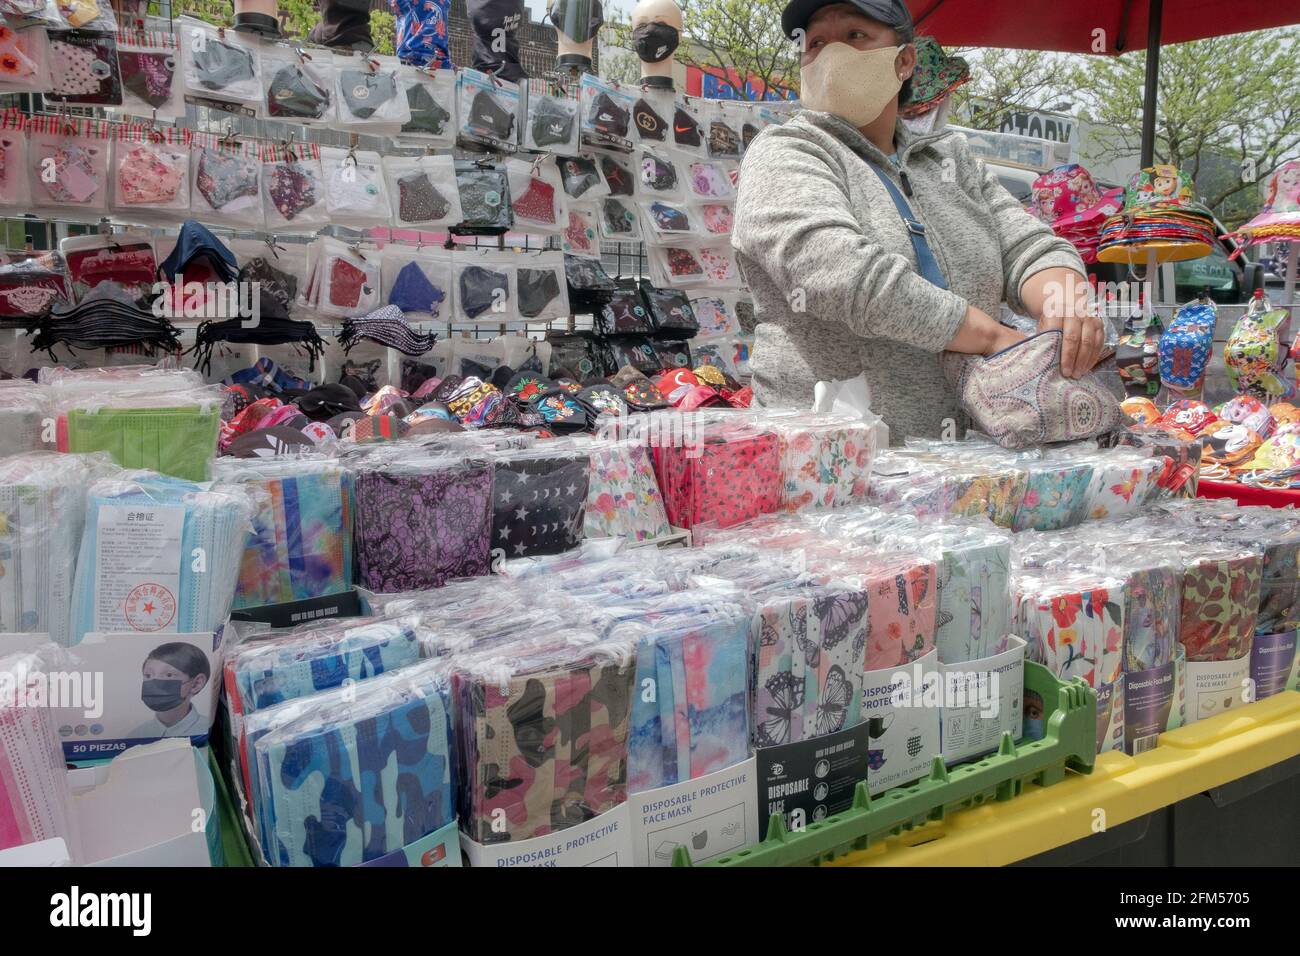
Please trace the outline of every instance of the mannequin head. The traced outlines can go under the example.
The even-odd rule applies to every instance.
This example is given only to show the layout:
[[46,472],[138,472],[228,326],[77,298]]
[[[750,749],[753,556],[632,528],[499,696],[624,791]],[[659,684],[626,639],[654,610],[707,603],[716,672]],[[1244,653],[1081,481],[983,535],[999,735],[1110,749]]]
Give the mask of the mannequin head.
[[599,29],[603,24],[603,12],[600,0],[549,0],[547,11],[557,31],[557,65],[562,68],[574,68],[580,71],[590,69],[592,62],[592,47]]
[[672,89],[673,85],[673,54],[679,41],[682,28],[682,13],[674,0],[640,0],[632,12],[631,20],[634,44],[638,56],[642,63],[642,80],[653,86]]
[[280,36],[279,22],[277,4],[271,0],[235,0],[235,29],[244,32],[251,32],[274,37]]

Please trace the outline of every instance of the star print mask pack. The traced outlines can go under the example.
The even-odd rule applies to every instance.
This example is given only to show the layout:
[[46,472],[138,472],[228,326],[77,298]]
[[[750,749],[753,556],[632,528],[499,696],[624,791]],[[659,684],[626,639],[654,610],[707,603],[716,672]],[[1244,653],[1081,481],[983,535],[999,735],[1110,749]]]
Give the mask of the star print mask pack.
[[544,446],[540,448],[502,453],[494,458],[492,547],[509,558],[560,553],[578,547],[583,539],[585,505],[589,482],[590,458],[584,454],[560,454]]

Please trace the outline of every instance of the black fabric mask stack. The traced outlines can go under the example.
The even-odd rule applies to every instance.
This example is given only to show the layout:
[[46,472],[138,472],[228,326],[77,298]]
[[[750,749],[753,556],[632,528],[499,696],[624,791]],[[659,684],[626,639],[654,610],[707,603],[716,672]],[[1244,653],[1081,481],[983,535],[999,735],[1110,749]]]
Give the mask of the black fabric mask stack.
[[368,340],[394,349],[406,355],[417,356],[427,353],[433,346],[436,340],[436,334],[420,334],[411,328],[400,308],[389,304],[362,317],[345,319],[338,340],[347,354],[361,340]]
[[157,316],[150,310],[109,298],[86,299],[76,306],[55,306],[48,318],[41,322],[31,342],[31,351],[45,350],[58,362],[53,350],[59,343],[71,348],[98,349],[141,345],[170,352],[179,350],[181,342],[179,330],[167,319]]
[[196,367],[206,374],[210,371],[212,353],[219,342],[266,345],[294,344],[304,349],[309,356],[309,371],[313,371],[317,360],[324,352],[324,343],[312,322],[291,320],[286,318],[263,317],[256,325],[250,326],[246,320],[238,318],[221,321],[204,321],[196,329],[195,344],[190,351],[196,355]]

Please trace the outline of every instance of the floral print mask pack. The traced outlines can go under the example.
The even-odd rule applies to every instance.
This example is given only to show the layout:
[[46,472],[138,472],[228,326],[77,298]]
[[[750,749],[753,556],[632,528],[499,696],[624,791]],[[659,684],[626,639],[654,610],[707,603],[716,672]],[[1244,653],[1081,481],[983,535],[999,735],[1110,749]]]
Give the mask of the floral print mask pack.
[[845,579],[855,586],[859,585],[868,593],[868,635],[865,670],[869,672],[906,665],[923,657],[935,648],[936,596],[936,564],[912,555],[883,555],[848,561],[844,564]]
[[615,537],[641,541],[664,536],[671,532],[662,496],[655,478],[653,460],[650,449],[635,442],[620,442],[592,449],[590,481],[586,506],[585,537]]
[[1042,531],[1058,529],[1070,525],[1077,510],[1081,508],[1092,480],[1093,466],[1085,463],[1062,464],[1045,462],[1031,466],[1025,492],[1012,526],[1017,531],[1032,529]]
[[1185,560],[1182,594],[1179,637],[1189,661],[1234,661],[1250,654],[1259,604],[1263,557],[1257,552],[1240,551],[1235,553],[1189,555]]
[[1123,668],[1124,602],[1124,581],[1117,578],[1093,579],[1082,586],[1058,580],[1052,581],[1027,575],[1016,582],[1016,631],[1027,641],[1030,658],[1046,666],[1055,676],[1065,679],[1081,676],[1092,688],[1115,682]]
[[1079,513],[1073,523],[1077,524],[1089,519],[1097,520],[1137,513],[1159,492],[1158,481],[1171,465],[1170,460],[1161,455],[1135,460],[1126,457],[1100,456],[1093,463],[1093,472],[1087,489],[1080,502]]
[[791,512],[803,510],[839,507],[865,499],[874,447],[874,439],[870,427],[860,424],[819,424],[815,420],[774,425],[780,441],[781,467],[781,510]]

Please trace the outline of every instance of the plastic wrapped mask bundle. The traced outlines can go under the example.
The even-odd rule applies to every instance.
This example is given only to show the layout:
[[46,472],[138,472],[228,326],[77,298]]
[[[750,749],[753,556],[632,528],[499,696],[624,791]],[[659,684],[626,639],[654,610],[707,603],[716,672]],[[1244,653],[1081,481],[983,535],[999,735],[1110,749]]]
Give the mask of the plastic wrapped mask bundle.
[[598,442],[590,447],[591,467],[585,517],[585,536],[589,538],[611,537],[642,541],[664,536],[672,532],[654,471],[653,457],[649,448],[636,442]]
[[937,573],[936,564],[913,554],[865,555],[845,559],[843,569],[849,580],[860,580],[869,597],[869,626],[866,668],[867,672],[907,665],[922,658],[935,648]]
[[584,642],[570,629],[559,642],[533,650],[510,647],[454,661],[453,684],[460,752],[464,769],[460,805],[461,829],[473,839],[484,844],[526,840],[574,827],[624,802],[628,792],[629,719],[637,670],[634,645],[627,641]]
[[696,593],[689,607],[671,610],[672,594],[662,610],[652,601],[646,603],[644,615],[615,626],[612,635],[637,639],[636,687],[654,686],[654,695],[638,693],[632,700],[632,720],[629,744],[629,791],[634,793],[666,786],[721,770],[746,758],[751,748],[748,704],[750,616],[739,604],[721,602],[708,604]]
[[1262,548],[1263,559],[1259,607],[1255,628],[1255,634],[1266,635],[1300,628],[1300,522],[1292,510],[1258,506],[1233,507],[1218,509],[1206,506],[1172,511],[1172,516],[1183,523],[1196,525],[1198,532],[1211,534],[1215,540],[1235,543],[1249,549]]
[[78,645],[89,632],[218,633],[228,617],[254,507],[247,493],[233,485],[209,490],[198,484],[140,471],[120,478],[99,480],[90,486],[73,596],[71,642]]
[[781,483],[779,444],[775,434],[743,426],[705,426],[696,443],[655,446],[654,453],[656,472],[670,523],[676,527],[691,528],[700,524],[714,524],[725,528],[778,509]]
[[1065,679],[1080,677],[1093,688],[1112,683],[1120,674],[1123,664],[1124,608],[1124,579],[1115,576],[1082,572],[1050,573],[1031,572],[1018,575],[1013,582],[1016,607],[1016,631],[1028,644],[1027,652],[1030,658],[1048,668],[1055,676]]
[[101,394],[82,394],[69,405],[59,407],[59,450],[77,453],[107,451],[122,468],[150,470],[189,481],[209,481],[220,425],[221,396],[213,389],[196,389],[183,393],[168,393],[153,385],[117,389]]
[[494,460],[492,548],[510,558],[560,553],[579,546],[583,538],[585,509],[591,463],[586,453],[569,453],[543,448],[500,453]]
[[779,437],[781,458],[781,509],[787,511],[840,507],[865,500],[875,443],[872,428],[860,422],[828,420],[821,416],[772,417],[770,424]]
[[1165,494],[1158,484],[1159,480],[1172,466],[1171,460],[1162,455],[1148,456],[1139,451],[1130,452],[1126,449],[1112,449],[1105,453],[1090,457],[1093,471],[1088,487],[1080,503],[1073,523],[1077,524],[1089,519],[1095,520],[1120,517],[1140,512],[1152,500]]
[[936,605],[935,643],[941,662],[950,664],[979,659],[992,655],[1003,637],[1012,632],[1010,617],[1010,571],[1012,538],[1006,534],[978,528],[926,523],[915,531],[889,534],[878,539],[883,546],[905,550],[917,550],[934,559],[936,564]]
[[487,462],[447,457],[402,461],[385,470],[361,470],[354,479],[355,522],[354,547],[357,559],[358,583],[374,592],[390,592],[437,587],[454,578],[487,575],[490,568],[490,538],[492,522],[493,466]]
[[0,850],[62,837],[74,863],[81,861],[81,846],[78,821],[60,739],[55,722],[55,711],[46,706],[30,706],[26,694],[30,679],[41,679],[44,673],[54,669],[53,661],[42,651],[0,656],[0,687],[8,688],[0,697]]
[[263,856],[270,864],[280,866],[352,866],[378,859],[440,829],[455,820],[450,725],[444,695],[444,663],[428,660],[361,682],[272,707],[248,718],[247,737],[250,750],[250,795]]
[[954,500],[948,513],[960,517],[986,517],[1000,527],[1010,528],[1021,506],[1028,484],[1029,476],[1026,470],[1015,466],[964,477],[958,482]]
[[43,439],[44,423],[49,415],[46,392],[26,380],[10,382],[0,381],[0,458],[21,453],[41,450],[44,446]]
[[753,721],[755,745],[772,746],[830,734],[860,723],[868,623],[868,594],[862,590],[832,586],[756,595],[760,606],[756,613],[757,649]]
[[1167,665],[1176,659],[1183,573],[1181,559],[1170,547],[1147,545],[1105,549],[1108,566],[1115,574],[1124,576],[1124,672],[1139,672]]
[[1183,543],[1184,570],[1179,632],[1179,640],[1185,649],[1188,661],[1234,661],[1250,654],[1259,606],[1263,556],[1259,549],[1207,541]]
[[219,462],[217,470],[218,481],[241,483],[249,489],[257,509],[253,517],[253,530],[241,562],[234,608],[248,608],[305,600],[346,592],[352,589],[352,531],[349,475],[334,461],[304,459],[279,461],[255,459],[236,463]]
[[412,618],[344,620],[325,625],[305,625],[237,646],[224,660],[223,681],[234,746],[238,753],[246,791],[250,789],[249,756],[243,735],[245,717],[273,706],[386,673],[416,662],[420,657],[419,633]]
[[305,625],[245,643],[234,649],[225,662],[225,690],[230,708],[234,714],[248,714],[285,702],[340,686],[346,681],[359,681],[411,664],[420,658],[420,633],[416,619],[407,615],[382,618],[349,619],[322,625]]
[[114,470],[105,456],[60,455],[52,452],[37,452],[0,459],[0,633],[48,633],[53,642],[66,645],[69,641],[74,573],[85,519],[86,491],[95,476]]
[[1015,531],[1022,531],[1030,528],[1040,531],[1053,530],[1069,526],[1084,501],[1092,480],[1093,468],[1090,463],[1058,459],[1045,459],[1030,463],[1027,467],[1029,475],[1021,506],[1017,511],[1012,526]]

